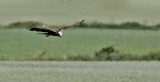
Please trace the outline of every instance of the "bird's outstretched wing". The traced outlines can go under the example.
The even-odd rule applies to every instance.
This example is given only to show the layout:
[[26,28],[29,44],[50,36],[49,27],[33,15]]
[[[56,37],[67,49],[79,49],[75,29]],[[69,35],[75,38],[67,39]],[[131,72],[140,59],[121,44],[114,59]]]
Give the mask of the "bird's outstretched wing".
[[43,28],[32,27],[28,27],[29,30],[31,31],[44,32],[54,32],[54,31],[49,29]]
[[64,27],[58,30],[57,31],[63,30],[62,31],[70,28],[73,27],[80,25],[83,21],[84,23],[84,21],[83,19],[80,23],[69,26]]

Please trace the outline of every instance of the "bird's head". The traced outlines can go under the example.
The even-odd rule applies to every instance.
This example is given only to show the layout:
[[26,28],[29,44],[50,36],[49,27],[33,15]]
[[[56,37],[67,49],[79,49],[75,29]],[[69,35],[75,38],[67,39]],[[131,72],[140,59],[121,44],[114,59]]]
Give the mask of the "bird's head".
[[60,38],[61,36],[62,38],[62,31],[60,31],[58,33]]

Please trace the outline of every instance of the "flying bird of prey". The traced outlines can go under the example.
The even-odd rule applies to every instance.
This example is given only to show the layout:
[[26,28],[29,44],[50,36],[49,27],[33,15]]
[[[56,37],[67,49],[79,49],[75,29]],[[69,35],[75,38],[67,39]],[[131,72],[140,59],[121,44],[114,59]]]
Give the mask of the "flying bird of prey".
[[69,26],[64,27],[59,29],[60,30],[55,31],[45,28],[29,27],[30,32],[31,31],[35,31],[40,32],[42,32],[37,34],[42,34],[47,36],[45,37],[52,36],[57,36],[62,37],[62,31],[66,30],[72,27],[74,27],[81,24],[84,20],[83,19],[80,23]]

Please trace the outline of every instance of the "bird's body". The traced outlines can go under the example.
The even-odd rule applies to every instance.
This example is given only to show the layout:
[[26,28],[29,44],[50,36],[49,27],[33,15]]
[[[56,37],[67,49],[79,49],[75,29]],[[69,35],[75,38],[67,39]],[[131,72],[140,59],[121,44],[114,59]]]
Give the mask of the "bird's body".
[[62,37],[62,31],[68,29],[72,27],[74,27],[81,24],[84,20],[83,19],[80,23],[69,26],[64,27],[56,31],[55,31],[48,29],[44,28],[30,27],[29,28],[30,31],[33,31],[42,32],[38,34],[42,34],[47,36],[45,37],[52,36],[57,36]]

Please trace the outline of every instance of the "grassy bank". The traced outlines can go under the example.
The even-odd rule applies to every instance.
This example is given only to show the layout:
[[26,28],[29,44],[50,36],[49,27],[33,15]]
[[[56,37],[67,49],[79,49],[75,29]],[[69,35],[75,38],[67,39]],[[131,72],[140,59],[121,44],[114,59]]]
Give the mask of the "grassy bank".
[[[104,23],[96,21],[94,21],[90,23],[85,23],[88,21],[83,22],[81,25],[80,25],[77,27],[82,28],[92,28],[107,29],[133,29],[148,30],[159,30],[160,28],[160,24],[158,23],[154,25],[150,25],[142,24],[138,22],[126,22],[118,24],[116,23]],[[29,27],[29,26],[38,27],[44,28],[44,25],[46,25],[45,23],[33,21],[27,21],[23,22],[15,22],[7,25],[1,26],[0,25],[0,29],[9,29],[20,28],[24,28],[22,29]],[[50,25],[48,26],[47,24],[47,27],[52,28],[59,28],[66,27],[63,25]],[[71,24],[72,25],[78,23],[78,22]],[[69,26],[69,24],[67,25],[65,26]]]

